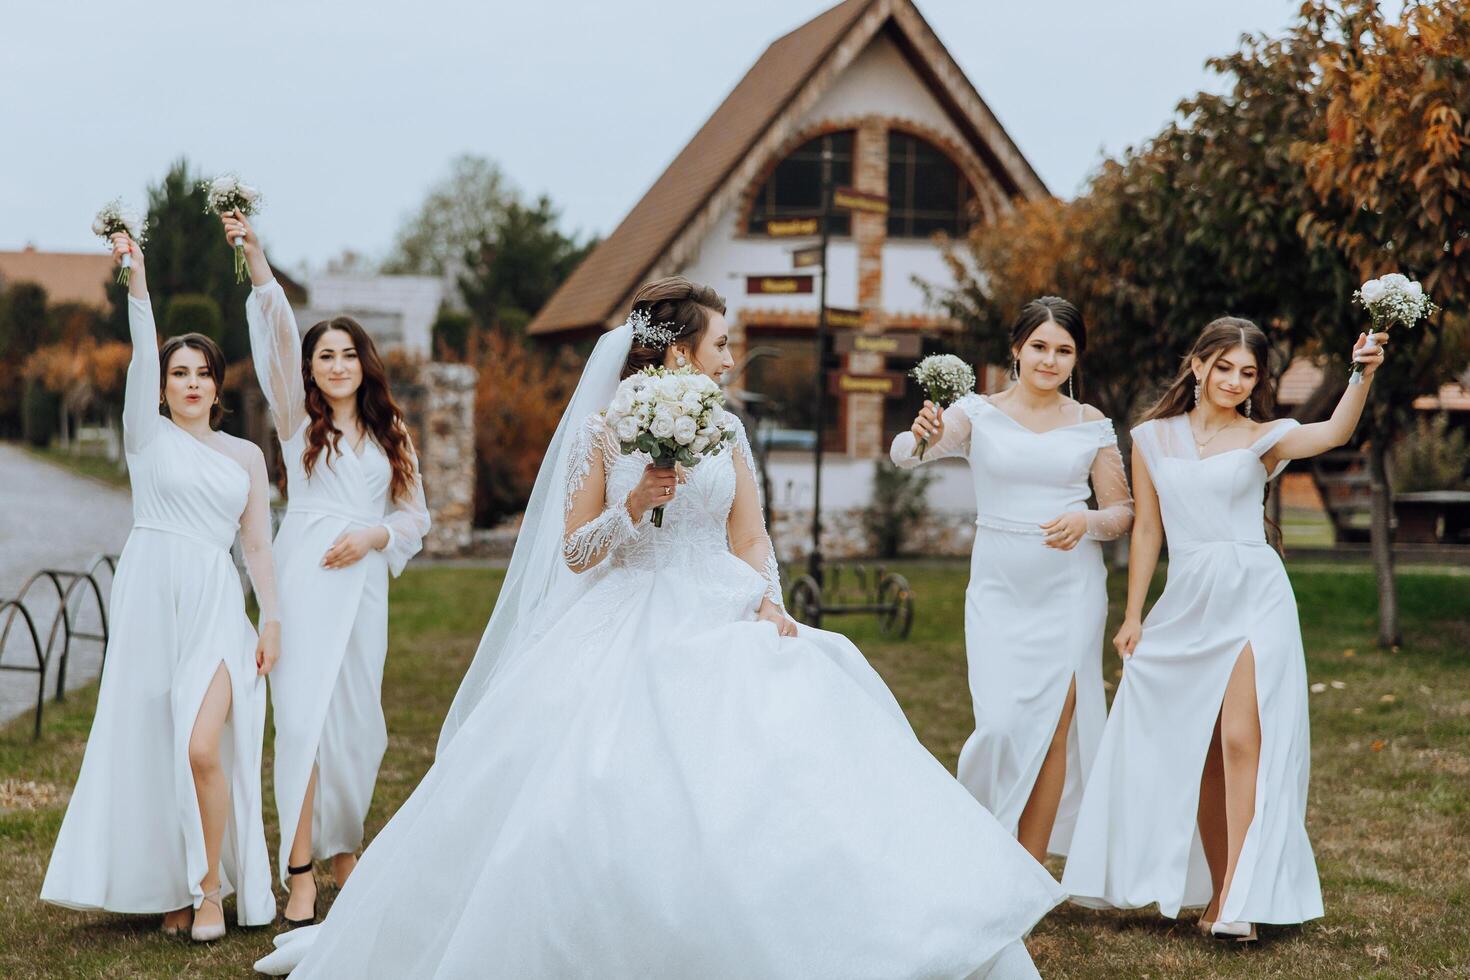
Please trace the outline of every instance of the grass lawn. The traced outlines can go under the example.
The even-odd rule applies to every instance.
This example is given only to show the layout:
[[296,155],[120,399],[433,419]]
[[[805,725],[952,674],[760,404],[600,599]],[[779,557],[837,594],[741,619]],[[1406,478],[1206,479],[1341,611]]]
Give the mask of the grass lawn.
[[[1365,568],[1293,572],[1307,642],[1309,679],[1330,684],[1312,697],[1313,779],[1309,825],[1322,876],[1327,917],[1300,928],[1265,928],[1258,949],[1219,945],[1152,913],[1098,913],[1064,906],[1043,921],[1027,943],[1046,978],[1462,978],[1470,975],[1470,585],[1465,578],[1418,572],[1401,576],[1406,642],[1397,653],[1372,648],[1373,579]],[[32,745],[24,719],[0,734],[0,977],[248,976],[251,961],[269,949],[272,930],[231,930],[225,940],[204,949],[156,934],[157,919],[78,913],[44,906],[35,899],[89,729],[93,691],[85,691],[47,713],[43,740]],[[501,572],[445,567],[413,569],[394,584],[391,649],[384,684],[390,741],[369,823],[370,837],[408,794],[430,763],[441,719],[488,616]],[[914,633],[907,642],[881,642],[869,618],[833,619],[828,624],[850,634],[893,688],[925,744],[951,768],[971,724],[961,629],[964,565],[909,563],[904,568],[919,596]],[[266,770],[266,821],[273,854],[277,832]],[[1117,622],[1124,582],[1115,575],[1113,621]],[[1115,684],[1119,662],[1108,652],[1104,677]]]

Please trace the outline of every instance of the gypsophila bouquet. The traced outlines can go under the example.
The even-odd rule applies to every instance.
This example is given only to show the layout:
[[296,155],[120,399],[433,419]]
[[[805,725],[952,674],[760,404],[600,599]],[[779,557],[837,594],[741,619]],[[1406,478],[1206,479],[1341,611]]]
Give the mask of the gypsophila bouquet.
[[[1399,273],[1393,273],[1366,281],[1354,294],[1353,299],[1364,307],[1372,319],[1374,331],[1387,330],[1396,323],[1406,328],[1412,328],[1417,321],[1435,313],[1439,309],[1425,294],[1420,284]],[[1361,351],[1373,351],[1378,346],[1371,331]],[[1352,375],[1355,379],[1362,374],[1361,365],[1354,365]]]
[[[141,243],[141,223],[136,212],[122,204],[118,198],[106,204],[96,215],[92,224],[92,232],[110,244],[112,235],[122,233],[128,235],[133,241]],[[116,279],[117,283],[128,285],[130,278],[131,254],[124,254]]]
[[[706,457],[718,454],[726,443],[734,438],[736,425],[735,418],[723,408],[724,396],[719,386],[708,377],[691,369],[672,370],[649,368],[623,379],[603,417],[619,442],[622,453],[647,452],[656,467],[693,466]],[[653,509],[652,520],[655,527],[661,527],[664,507]]]
[[[975,374],[970,365],[956,355],[942,354],[924,357],[909,375],[926,389],[928,399],[942,409],[946,408],[962,397],[973,392],[975,385]],[[928,447],[926,439],[920,439],[916,445],[914,456],[921,456]]]
[[[200,188],[206,196],[206,212],[218,216],[237,211],[248,217],[258,213],[263,203],[262,195],[256,188],[243,182],[236,175],[226,174],[200,183]],[[235,249],[235,268],[237,283],[244,283],[246,276],[246,262],[243,248],[244,239],[237,235],[233,242]]]

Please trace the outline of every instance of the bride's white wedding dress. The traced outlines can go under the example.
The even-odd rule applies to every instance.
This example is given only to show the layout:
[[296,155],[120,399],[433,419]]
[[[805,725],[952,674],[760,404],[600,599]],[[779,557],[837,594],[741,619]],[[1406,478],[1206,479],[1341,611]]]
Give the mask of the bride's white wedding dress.
[[545,604],[535,629],[499,657],[493,676],[464,714],[458,701],[434,767],[366,852],[323,925],[278,936],[278,951],[256,966],[301,977],[714,978],[873,979],[1037,976],[1019,939],[1064,896],[1054,881],[919,743],[890,692],[854,646],[838,634],[804,628],[792,639],[755,617],[763,597],[780,595],[743,432],[732,448],[689,469],[659,527],[631,521],[622,502],[640,478],[648,457],[620,455],[599,417],[578,426],[566,467],[566,561],[602,560],[581,576],[571,602]]

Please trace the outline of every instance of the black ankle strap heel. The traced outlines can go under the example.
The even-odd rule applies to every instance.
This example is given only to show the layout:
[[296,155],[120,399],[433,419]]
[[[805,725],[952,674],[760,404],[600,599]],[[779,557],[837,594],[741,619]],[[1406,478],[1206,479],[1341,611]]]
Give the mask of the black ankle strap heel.
[[[314,895],[313,912],[311,918],[301,919],[293,919],[286,916],[283,910],[281,918],[288,930],[314,924],[318,921],[315,909],[315,897]],[[300,866],[287,865],[288,876],[309,875],[313,874],[313,863],[310,861]]]

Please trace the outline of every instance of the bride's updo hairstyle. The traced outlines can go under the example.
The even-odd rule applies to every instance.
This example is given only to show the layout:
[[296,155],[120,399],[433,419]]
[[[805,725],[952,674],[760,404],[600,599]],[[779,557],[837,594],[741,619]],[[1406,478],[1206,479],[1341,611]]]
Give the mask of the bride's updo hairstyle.
[[[1192,362],[1195,357],[1208,366],[1215,357],[1238,346],[1244,346],[1254,358],[1257,369],[1257,381],[1248,400],[1250,407],[1249,417],[1262,421],[1274,418],[1275,394],[1269,370],[1271,348],[1269,338],[1258,326],[1248,319],[1230,316],[1224,316],[1209,322],[1182,361],[1179,371],[1159,399],[1145,412],[1140,421],[1170,417],[1186,413],[1195,404],[1193,395],[1195,384]],[[1237,411],[1246,414],[1244,401]]]
[[726,301],[710,287],[693,282],[682,276],[671,276],[646,283],[636,292],[632,305],[632,312],[644,312],[648,315],[650,324],[664,328],[673,335],[668,346],[655,346],[635,336],[621,375],[625,378],[646,368],[663,365],[667,348],[674,343],[683,343],[692,350],[699,345],[708,326],[711,312],[726,313]]

